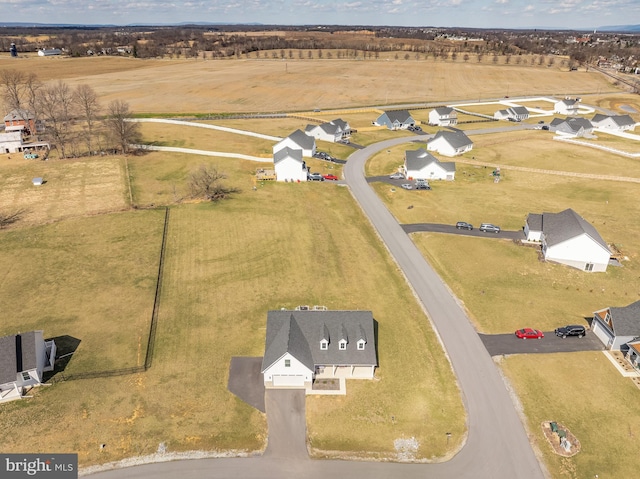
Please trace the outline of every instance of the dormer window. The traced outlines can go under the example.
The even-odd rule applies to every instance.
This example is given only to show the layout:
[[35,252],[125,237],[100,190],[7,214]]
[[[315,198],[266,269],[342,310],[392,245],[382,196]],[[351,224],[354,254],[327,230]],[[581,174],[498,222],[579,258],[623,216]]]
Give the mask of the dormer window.
[[339,341],[339,350],[346,350],[347,345],[347,341],[343,339]]
[[320,349],[323,350],[328,350],[328,344],[329,344],[327,340],[324,339],[320,341]]
[[360,339],[357,343],[357,349],[360,350],[364,350],[365,348],[366,341],[364,339]]

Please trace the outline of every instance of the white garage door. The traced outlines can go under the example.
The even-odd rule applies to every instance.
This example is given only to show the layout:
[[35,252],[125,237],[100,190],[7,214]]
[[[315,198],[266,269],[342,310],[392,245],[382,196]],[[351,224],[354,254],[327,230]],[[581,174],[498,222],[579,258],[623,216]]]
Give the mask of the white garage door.
[[275,387],[304,387],[304,375],[275,375],[272,378],[274,388]]
[[592,332],[602,341],[606,348],[607,347],[608,347],[610,343],[611,337],[605,329],[599,324],[594,320],[592,324]]

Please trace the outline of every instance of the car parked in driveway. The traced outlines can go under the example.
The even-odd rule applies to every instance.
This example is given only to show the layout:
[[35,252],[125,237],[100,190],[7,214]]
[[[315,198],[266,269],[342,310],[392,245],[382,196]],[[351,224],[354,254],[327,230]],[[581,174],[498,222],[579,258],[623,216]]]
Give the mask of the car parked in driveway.
[[397,172],[392,174],[388,177],[391,179],[404,179],[404,175],[402,174],[403,173]]
[[324,181],[323,175],[321,173],[313,172],[315,173],[311,173],[308,175],[308,179],[311,181]]
[[401,184],[401,188],[408,190],[414,189],[412,184],[404,183],[406,184]]
[[516,331],[515,334],[517,338],[524,339],[540,339],[544,337],[544,333],[540,330],[529,328],[524,328]]
[[555,335],[562,338],[566,338],[569,336],[577,336],[579,339],[586,335],[586,328],[581,325],[568,325],[561,327],[555,329]]
[[338,177],[336,175],[330,174],[325,174],[327,175],[323,175],[323,177],[325,180],[336,181],[338,180]]
[[479,229],[480,231],[484,232],[499,233],[501,230],[499,226],[494,225],[490,223],[482,223]]
[[470,223],[462,221],[460,221],[456,223],[456,228],[459,229],[465,229],[470,231],[473,230],[473,225],[470,224]]

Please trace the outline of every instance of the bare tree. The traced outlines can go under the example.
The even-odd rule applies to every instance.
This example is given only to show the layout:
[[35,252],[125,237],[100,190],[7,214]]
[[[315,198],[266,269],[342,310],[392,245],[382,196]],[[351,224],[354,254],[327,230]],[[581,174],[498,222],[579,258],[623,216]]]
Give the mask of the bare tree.
[[18,110],[22,108],[23,97],[24,91],[25,75],[23,72],[12,70],[2,70],[0,73],[0,80],[3,91],[3,98],[6,109],[11,110],[18,109]]
[[201,165],[198,170],[191,174],[189,181],[189,187],[192,198],[202,198],[211,201],[217,201],[228,198],[231,194],[240,191],[236,188],[226,186],[220,181],[226,179],[226,175],[220,172],[214,167],[205,165]]
[[108,104],[108,114],[105,120],[105,125],[114,143],[116,143],[123,153],[127,154],[129,144],[139,141],[140,135],[140,129],[138,123],[130,121],[131,115],[128,103],[120,100],[114,100]]
[[82,84],[77,86],[73,93],[73,97],[84,123],[82,136],[90,156],[93,151],[93,140],[95,133],[96,120],[100,110],[100,106],[97,95],[93,89],[88,85]]
[[52,139],[62,159],[67,157],[69,147],[73,147],[73,133],[72,124],[75,114],[75,105],[73,99],[73,93],[67,83],[61,81],[43,88],[39,103],[41,107],[43,115],[47,122],[47,133]]

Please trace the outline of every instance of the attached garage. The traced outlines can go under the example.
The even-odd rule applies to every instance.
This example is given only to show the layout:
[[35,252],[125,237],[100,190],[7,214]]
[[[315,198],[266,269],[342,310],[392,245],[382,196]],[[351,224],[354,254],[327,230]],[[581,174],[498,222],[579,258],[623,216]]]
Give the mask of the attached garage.
[[604,326],[600,324],[597,320],[594,319],[591,326],[592,331],[605,346],[606,348],[610,348],[613,339],[611,335]]
[[273,387],[297,387],[304,388],[305,376],[303,375],[273,375],[272,378],[273,383]]

